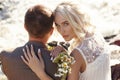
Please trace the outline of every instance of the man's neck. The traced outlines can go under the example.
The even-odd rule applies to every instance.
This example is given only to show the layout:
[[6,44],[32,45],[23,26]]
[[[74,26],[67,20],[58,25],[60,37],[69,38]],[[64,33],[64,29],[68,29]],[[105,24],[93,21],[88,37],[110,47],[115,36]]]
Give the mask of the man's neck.
[[29,41],[33,41],[42,42],[44,44],[46,44],[47,40],[39,38],[29,38]]

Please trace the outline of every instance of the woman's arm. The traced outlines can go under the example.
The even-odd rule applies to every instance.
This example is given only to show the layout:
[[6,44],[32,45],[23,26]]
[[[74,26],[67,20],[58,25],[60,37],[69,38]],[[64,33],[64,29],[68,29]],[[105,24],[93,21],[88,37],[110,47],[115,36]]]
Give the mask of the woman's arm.
[[25,57],[21,56],[22,59],[32,70],[41,80],[52,80],[52,78],[51,78],[45,73],[44,68],[45,68],[43,58],[42,60],[40,49],[38,51],[39,60],[35,54],[34,50],[32,45],[31,44],[31,49],[30,51],[27,45],[26,48],[26,52],[23,48],[24,56]]
[[79,52],[79,51],[75,49],[75,50],[72,51],[71,56],[73,56],[75,59],[75,63],[71,65],[71,72],[68,76],[68,79],[66,80],[79,80],[79,76],[80,74],[78,73],[82,72],[81,73],[85,71],[86,66],[85,61],[83,57]]

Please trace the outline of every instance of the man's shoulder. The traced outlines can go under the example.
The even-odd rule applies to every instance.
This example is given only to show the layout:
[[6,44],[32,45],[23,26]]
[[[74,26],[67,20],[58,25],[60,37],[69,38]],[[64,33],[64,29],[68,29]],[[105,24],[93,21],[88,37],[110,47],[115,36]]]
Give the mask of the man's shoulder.
[[8,54],[9,52],[4,50],[0,52],[0,59],[4,56]]
[[8,52],[6,51],[1,51],[0,54],[0,65],[4,60],[5,62],[8,57]]
[[21,50],[21,47],[16,47],[18,48],[15,48],[3,50],[0,52],[0,60],[3,58],[5,58],[12,54],[16,51],[20,52],[17,50]]
[[17,49],[16,47],[15,49],[13,48],[11,49],[6,49],[1,51],[0,54],[1,55],[7,54],[11,53]]

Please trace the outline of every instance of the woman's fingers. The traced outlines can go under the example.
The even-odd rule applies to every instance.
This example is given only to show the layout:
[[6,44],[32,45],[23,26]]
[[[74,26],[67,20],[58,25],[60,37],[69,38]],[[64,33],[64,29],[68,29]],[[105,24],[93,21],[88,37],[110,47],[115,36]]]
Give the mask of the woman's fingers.
[[53,58],[57,56],[58,54],[64,50],[64,48],[60,46],[58,46],[54,48],[55,49],[51,51],[51,55]]
[[31,47],[31,55],[34,56],[35,56],[35,54],[34,49],[32,44]]
[[29,63],[33,56],[34,54],[35,56],[33,46],[31,44],[31,50],[29,49],[27,45],[26,44],[26,49],[27,50],[23,49],[24,57],[23,56],[21,57],[23,61],[27,64]]
[[29,59],[30,57],[31,59],[31,53],[29,48],[26,44],[26,53]]
[[[41,52],[40,49],[38,50],[38,57],[35,55],[34,49],[32,45],[30,46],[30,50],[27,45],[25,49],[23,49],[23,55],[21,57],[23,61],[27,65],[32,69],[33,72],[36,72],[36,71],[44,71],[44,62],[42,56],[41,56]],[[25,49],[27,49],[25,50]],[[38,58],[39,57],[39,59]]]
[[41,61],[42,61],[41,52],[40,48],[39,50],[38,48],[38,56],[40,60]]
[[22,55],[21,57],[24,63],[25,62],[28,66],[28,63]]
[[26,60],[29,61],[29,58],[26,51],[25,50],[24,48],[23,51],[23,52]]
[[41,51],[42,50],[38,49],[38,56],[43,67],[44,69],[44,63],[43,59],[41,55]]

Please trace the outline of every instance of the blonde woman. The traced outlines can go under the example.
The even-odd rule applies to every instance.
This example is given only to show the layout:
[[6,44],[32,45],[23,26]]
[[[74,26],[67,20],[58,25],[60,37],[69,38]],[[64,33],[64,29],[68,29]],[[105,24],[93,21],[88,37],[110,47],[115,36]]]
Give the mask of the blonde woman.
[[[105,41],[103,37],[100,33],[96,31],[96,28],[92,25],[90,23],[85,13],[83,13],[81,8],[80,5],[75,4],[67,2],[63,3],[62,3],[57,6],[54,12],[55,19],[55,23],[57,30],[62,36],[65,40],[65,41],[69,41],[73,40],[72,41],[70,48],[71,54],[75,59],[77,61],[71,66],[72,70],[71,74],[69,74],[67,80],[111,80],[111,76],[110,61],[109,55],[108,46]],[[40,73],[39,71],[40,68],[38,67],[41,65],[37,66],[38,65],[31,65],[34,63],[34,59],[31,55],[27,62],[25,59],[23,59],[26,64],[38,75],[41,75],[41,71]],[[59,53],[60,47],[54,49],[52,54],[54,57],[54,55]],[[38,71],[33,70],[35,69],[34,66],[38,69]],[[40,63],[39,59],[38,62],[39,65]],[[43,80],[45,78],[41,79]]]

